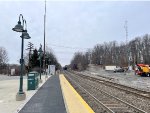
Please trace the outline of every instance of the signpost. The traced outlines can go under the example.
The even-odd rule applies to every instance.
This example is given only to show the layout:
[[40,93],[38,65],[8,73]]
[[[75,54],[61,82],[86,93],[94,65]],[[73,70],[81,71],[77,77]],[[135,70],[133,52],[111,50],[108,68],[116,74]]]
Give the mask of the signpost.
[[55,65],[48,65],[48,73],[51,75],[55,75]]

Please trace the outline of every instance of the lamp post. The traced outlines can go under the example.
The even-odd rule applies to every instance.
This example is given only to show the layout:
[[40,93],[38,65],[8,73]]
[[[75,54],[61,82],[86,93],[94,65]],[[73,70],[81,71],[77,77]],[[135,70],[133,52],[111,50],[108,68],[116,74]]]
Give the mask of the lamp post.
[[40,81],[42,84],[41,73],[41,59],[43,51],[42,50],[42,45],[40,45],[39,51],[38,49],[39,54],[40,66]]
[[[20,37],[22,38],[21,45],[21,54],[20,65],[21,63],[20,70],[20,80],[19,91],[16,96],[16,100],[19,101],[23,100],[27,97],[26,96],[25,92],[23,92],[23,69],[24,61],[23,57],[24,43],[24,39],[30,39],[31,38],[27,32],[27,27],[26,20],[24,19],[22,14],[19,15],[19,19],[18,23],[12,30],[17,32],[21,32],[22,34]],[[21,23],[20,19],[21,20],[22,18],[22,25]]]

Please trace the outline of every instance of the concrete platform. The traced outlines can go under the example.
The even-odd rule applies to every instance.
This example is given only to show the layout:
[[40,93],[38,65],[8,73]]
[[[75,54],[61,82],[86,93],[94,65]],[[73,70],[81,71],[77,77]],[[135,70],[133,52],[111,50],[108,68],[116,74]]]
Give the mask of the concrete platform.
[[75,90],[67,80],[64,76],[64,75],[60,74],[62,75],[54,75],[49,78],[46,82],[36,93],[27,103],[19,112],[20,113],[94,113],[94,112],[89,106]]
[[49,78],[46,82],[37,92],[27,103],[20,111],[19,113],[66,113],[65,103],[64,105],[64,103],[62,94],[59,80],[59,76],[55,75],[57,76],[53,76]]
[[71,85],[64,76],[65,75],[60,75],[60,81],[63,94],[65,104],[67,112],[68,113],[94,113],[94,112],[90,107],[82,98]]
[[[23,90],[26,94],[26,99],[21,101],[16,101],[16,95],[19,89],[19,76],[12,76],[0,75],[0,113],[18,113],[18,112],[26,103],[38,90],[39,89],[33,90],[27,90],[27,81],[26,76],[24,76],[23,85]],[[40,83],[39,86],[40,88],[47,80],[46,78],[45,80],[45,75],[42,75],[42,77],[43,83]]]

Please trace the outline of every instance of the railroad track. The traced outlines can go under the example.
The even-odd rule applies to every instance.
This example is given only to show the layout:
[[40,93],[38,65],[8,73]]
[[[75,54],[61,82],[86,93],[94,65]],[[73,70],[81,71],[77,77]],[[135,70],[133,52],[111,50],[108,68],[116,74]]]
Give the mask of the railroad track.
[[143,98],[150,99],[150,92],[145,91],[141,90],[131,87],[127,86],[117,83],[110,81],[112,80],[106,79],[106,78],[102,76],[102,80],[100,75],[98,78],[97,78],[90,76],[82,74],[77,73],[73,71],[70,71],[70,73],[73,73],[85,79],[89,79],[96,82],[103,84],[105,84],[107,86],[116,88],[120,90],[125,91],[128,93],[131,93],[135,95]]
[[[87,82],[83,80],[85,79],[81,79],[77,76],[72,76],[74,74],[69,73],[69,77],[68,74],[68,72],[65,72],[65,74],[67,78],[68,80],[69,78],[69,81],[77,86],[87,94],[93,98],[96,102],[102,106],[105,110],[104,112],[107,113],[147,113],[147,112],[136,107],[116,97],[104,91],[103,91],[100,89],[99,88],[87,83]],[[72,80],[71,76],[73,77],[79,81],[77,83],[73,78]],[[95,93],[96,91],[97,93],[97,94]],[[98,96],[99,95],[101,96]]]

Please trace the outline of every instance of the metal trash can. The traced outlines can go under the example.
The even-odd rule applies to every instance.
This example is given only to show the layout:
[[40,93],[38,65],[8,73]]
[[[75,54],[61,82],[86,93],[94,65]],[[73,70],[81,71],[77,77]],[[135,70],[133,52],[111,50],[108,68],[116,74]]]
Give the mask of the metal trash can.
[[30,72],[28,75],[28,77],[27,81],[28,81],[27,83],[28,87],[27,85],[27,90],[34,90],[38,88],[39,82],[39,73],[35,71],[32,71],[34,72]]

